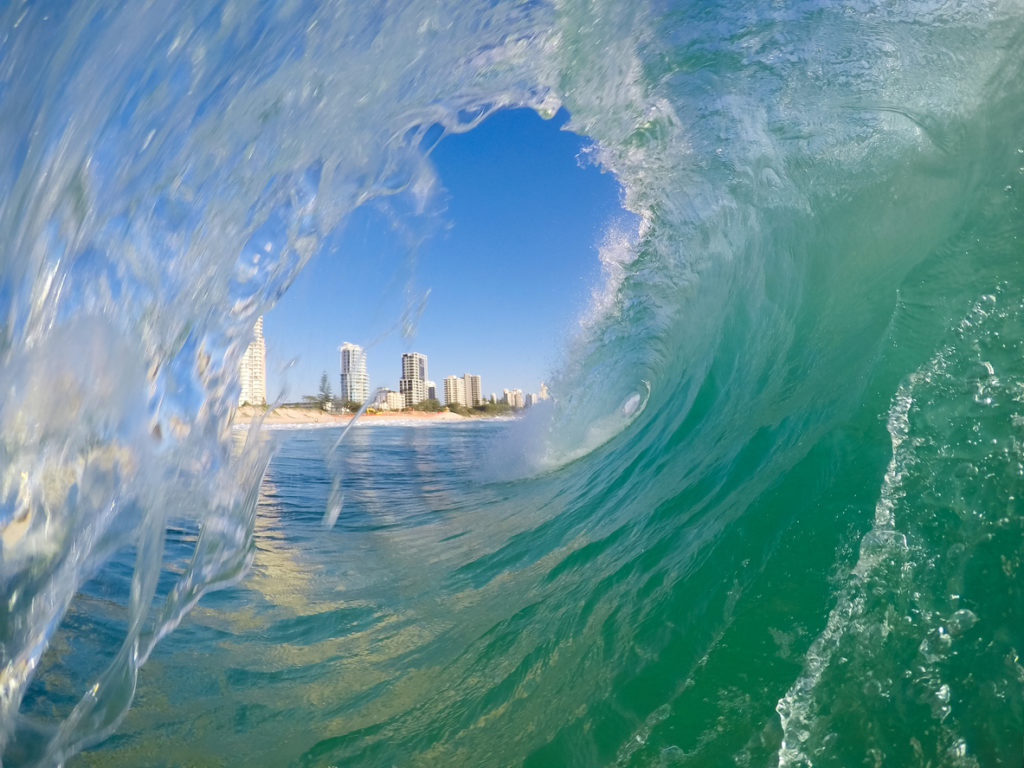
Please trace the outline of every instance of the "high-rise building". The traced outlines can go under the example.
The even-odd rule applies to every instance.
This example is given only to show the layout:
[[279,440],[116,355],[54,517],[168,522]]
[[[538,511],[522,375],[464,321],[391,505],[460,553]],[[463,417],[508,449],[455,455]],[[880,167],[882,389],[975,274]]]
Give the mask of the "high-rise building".
[[399,383],[399,391],[405,398],[406,407],[410,407],[419,403],[427,398],[427,356],[423,354],[414,352],[402,354],[402,376]]
[[473,375],[466,373],[463,377],[465,384],[465,388],[466,404],[471,407],[482,405],[484,401],[482,393],[481,378],[479,375]]
[[421,353],[411,352],[413,353],[403,353],[402,358],[402,378],[417,379],[425,382],[428,378],[427,365],[427,356]]
[[444,378],[444,386],[445,404],[450,406],[455,405],[467,406],[466,388],[464,379],[452,375]]
[[524,407],[524,399],[521,389],[512,389],[514,390],[503,389],[504,395],[503,400],[510,406],[515,409],[520,409]]
[[340,348],[340,398],[344,401],[365,402],[369,396],[369,382],[366,367],[366,355],[364,350],[361,346],[345,341]]
[[265,343],[263,335],[263,320],[261,315],[254,326],[252,338],[242,358],[240,365],[240,376],[241,386],[238,404],[266,405],[266,381],[265,377],[266,357]]
[[426,381],[426,395],[428,399],[437,400],[437,394],[436,383],[433,381]]

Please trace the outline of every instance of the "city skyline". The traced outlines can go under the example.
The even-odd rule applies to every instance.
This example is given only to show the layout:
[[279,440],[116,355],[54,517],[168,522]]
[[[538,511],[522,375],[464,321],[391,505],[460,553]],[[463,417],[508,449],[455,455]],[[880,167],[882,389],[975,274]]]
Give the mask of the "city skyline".
[[[367,373],[367,354],[361,345],[346,341],[339,346],[340,387],[335,400],[346,402],[384,404],[390,409],[412,407],[426,400],[435,399],[445,406],[454,404],[466,407],[474,407],[498,400],[494,392],[487,399],[483,394],[482,375],[465,373],[461,377],[452,374],[444,378],[442,390],[438,391],[434,381],[427,379],[429,368],[428,355],[418,352],[401,353],[401,373],[398,392],[383,384],[370,389]],[[261,315],[254,326],[252,339],[240,363],[240,390],[238,405],[267,405],[265,390],[265,359],[267,350],[263,333],[263,319]],[[540,380],[538,392],[524,394],[521,388],[502,388],[503,396],[501,400],[516,408],[528,407],[549,397],[546,384]],[[320,379],[330,381],[330,375],[324,370]],[[316,395],[306,392],[303,397],[315,400]]]
[[316,390],[322,370],[330,371],[332,386],[338,387],[336,351],[341,338],[359,344],[366,352],[369,390],[396,386],[395,359],[414,350],[428,350],[439,391],[445,375],[471,371],[482,376],[488,393],[516,385],[535,389],[540,381],[550,381],[561,367],[565,349],[603,284],[599,251],[610,227],[635,232],[635,220],[621,209],[618,180],[589,161],[585,140],[563,129],[566,113],[545,121],[534,112],[520,109],[498,112],[468,133],[445,136],[430,154],[439,182],[422,214],[410,213],[409,201],[401,196],[375,198],[349,214],[343,230],[328,236],[267,317],[267,385],[271,400],[295,400]]
[[[370,401],[377,406],[384,405],[389,409],[408,408],[431,399],[437,400],[443,405],[460,405],[464,407],[476,407],[488,401],[483,395],[482,376],[465,372],[462,376],[449,375],[443,379],[443,390],[437,392],[435,382],[427,378],[429,369],[429,360],[426,354],[418,352],[402,353],[401,362],[401,374],[398,392],[385,385],[377,386],[371,399],[369,392],[363,400],[343,396],[339,399],[359,402]],[[526,407],[548,398],[547,386],[543,381],[539,383],[538,393],[529,393],[525,396],[520,388],[503,388],[503,400],[516,409]],[[355,354],[357,350],[360,364],[365,367],[366,356],[361,347],[347,342],[342,345]],[[491,402],[496,401],[496,395],[492,393]]]

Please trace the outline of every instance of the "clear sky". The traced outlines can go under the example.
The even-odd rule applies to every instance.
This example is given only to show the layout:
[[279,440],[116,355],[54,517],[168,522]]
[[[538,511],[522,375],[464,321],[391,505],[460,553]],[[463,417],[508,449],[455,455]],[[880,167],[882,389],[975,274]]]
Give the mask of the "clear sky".
[[602,279],[597,251],[608,225],[628,216],[620,207],[620,188],[614,176],[599,169],[579,154],[588,141],[561,128],[568,116],[564,111],[546,122],[530,109],[500,111],[468,133],[444,137],[431,154],[443,189],[435,202],[436,213],[426,217],[404,217],[395,211],[396,201],[377,201],[355,211],[342,231],[328,240],[265,320],[268,400],[295,400],[318,391],[321,372],[327,371],[333,392],[339,390],[339,346],[345,340],[365,346],[371,391],[381,385],[397,390],[402,352],[415,351],[428,355],[429,372],[443,402],[443,378],[468,372],[481,375],[484,395],[514,388],[533,393],[558,365],[562,345]]

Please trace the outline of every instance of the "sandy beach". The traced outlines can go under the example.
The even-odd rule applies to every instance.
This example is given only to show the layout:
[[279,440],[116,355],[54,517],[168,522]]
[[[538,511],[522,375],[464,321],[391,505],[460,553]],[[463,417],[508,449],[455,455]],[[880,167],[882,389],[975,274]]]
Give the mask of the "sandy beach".
[[[290,406],[284,406],[266,410],[262,424],[269,426],[294,425],[345,425],[352,419],[352,414],[339,414],[326,412],[313,408],[306,408]],[[438,412],[410,411],[364,413],[360,418],[360,422],[419,421],[460,421],[468,418],[448,411]],[[238,425],[249,425],[256,416],[264,414],[264,409],[251,406],[242,406],[237,409],[233,424]]]

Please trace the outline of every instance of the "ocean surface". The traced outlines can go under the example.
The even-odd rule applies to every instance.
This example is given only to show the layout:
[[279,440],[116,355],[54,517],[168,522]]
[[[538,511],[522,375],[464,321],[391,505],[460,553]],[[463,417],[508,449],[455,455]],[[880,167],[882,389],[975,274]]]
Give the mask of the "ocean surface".
[[[614,766],[1021,766],[1024,762],[1024,133],[1024,13],[1018,1],[689,2],[584,0],[239,3],[234,0],[165,3],[10,1],[0,7],[0,757],[3,765]],[[600,254],[605,276],[551,385],[552,403],[519,422],[370,429],[275,432],[231,430],[238,364],[251,328],[358,205],[387,196],[397,211],[427,216],[437,187],[428,152],[442,134],[468,131],[496,109],[568,110],[568,128],[594,143],[588,156],[619,179],[637,231],[610,233]]]
[[[503,438],[509,422],[483,420],[410,426],[357,425],[339,450],[333,450],[342,428],[289,428],[267,433],[277,451],[262,482],[256,511],[253,568],[241,583],[207,596],[154,652],[141,675],[135,703],[116,733],[99,748],[71,760],[69,766],[370,765],[478,762],[457,745],[441,748],[439,720],[455,701],[489,692],[502,676],[500,659],[482,643],[483,658],[466,653],[466,644],[488,633],[503,619],[504,609],[485,617],[469,609],[495,588],[499,606],[533,602],[509,583],[487,590],[484,583],[501,578],[504,569],[483,557],[500,540],[537,523],[538,511],[518,495],[517,484],[494,479],[501,468],[486,465],[487,444]],[[86,586],[66,622],[75,628],[72,646],[53,656],[54,666],[41,671],[22,708],[27,712],[67,698],[85,658],[109,653],[109,639],[123,633],[127,616],[117,597],[127,591],[133,553],[125,550]],[[336,476],[341,478],[345,493],[335,524],[328,530],[322,522]],[[173,527],[168,534],[170,551],[187,552],[195,543],[195,532]],[[478,667],[490,658],[495,666],[482,678]],[[488,761],[499,765],[507,759],[499,750]]]

